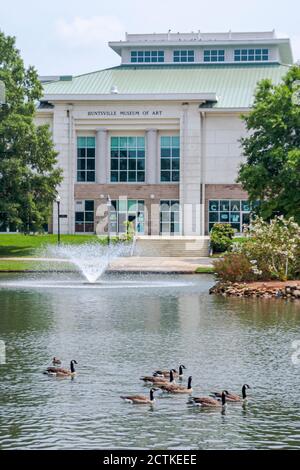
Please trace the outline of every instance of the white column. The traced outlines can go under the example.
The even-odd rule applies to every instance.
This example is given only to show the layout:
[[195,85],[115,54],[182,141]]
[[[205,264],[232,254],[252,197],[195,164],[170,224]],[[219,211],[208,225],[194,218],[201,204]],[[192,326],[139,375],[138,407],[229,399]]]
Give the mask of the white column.
[[153,184],[157,183],[157,129],[146,129],[146,152],[147,150],[146,157],[146,183]]
[[196,236],[201,234],[201,145],[201,134],[199,126],[199,112],[197,106],[190,104],[183,104],[181,123],[181,164],[180,187],[180,200],[182,212],[182,234],[189,236]]
[[97,130],[96,139],[96,182],[99,184],[106,184],[107,182],[108,161],[107,148],[108,134],[107,129],[103,128]]

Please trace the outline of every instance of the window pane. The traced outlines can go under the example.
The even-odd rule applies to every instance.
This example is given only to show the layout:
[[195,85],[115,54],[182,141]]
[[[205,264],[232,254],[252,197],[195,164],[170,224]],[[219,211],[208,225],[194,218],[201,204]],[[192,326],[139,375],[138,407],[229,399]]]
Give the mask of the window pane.
[[170,172],[171,171],[161,171],[161,181],[164,182],[169,182],[171,177]]
[[220,210],[223,211],[229,211],[229,200],[221,200],[220,203]]
[[118,137],[111,137],[111,147],[114,148],[118,148],[119,144],[118,141],[119,141]]
[[87,159],[87,169],[90,170],[95,170],[95,159]]
[[127,170],[127,159],[121,159],[120,162],[120,170]]
[[179,182],[179,172],[177,171],[173,171],[172,174],[172,181],[175,182]]
[[118,158],[119,153],[118,150],[111,150],[111,158]]
[[84,220],[84,212],[75,212],[75,221],[78,222],[83,222]]
[[117,182],[118,180],[118,172],[114,171],[111,171],[111,182]]
[[78,170],[85,170],[86,168],[86,160],[84,159],[78,159],[77,164]]
[[225,223],[229,222],[229,212],[220,212],[220,222]]
[[136,182],[137,178],[136,180],[136,172],[134,171],[129,171],[128,176],[128,181],[131,182]]
[[86,147],[86,137],[78,137],[77,140],[77,147]]
[[233,200],[231,201],[230,202],[230,210],[233,211],[240,211],[240,201],[238,200]]
[[170,158],[171,156],[171,149],[169,148],[161,148],[161,157],[164,158]]
[[218,222],[218,213],[216,212],[210,212],[209,215],[209,221],[212,222]]
[[118,170],[118,160],[116,159],[112,159],[111,162],[111,170]]
[[85,226],[85,232],[91,233],[89,232],[94,232],[94,224],[92,223],[93,224],[89,223],[86,223]]
[[138,159],[137,162],[137,169],[140,170],[144,170],[145,168],[145,160],[143,159]]
[[172,136],[172,146],[175,147],[179,148],[180,146],[180,137],[178,136]]
[[143,137],[137,137],[137,147],[140,148],[145,148],[145,138]]
[[162,136],[161,139],[161,147],[170,147],[170,137],[168,136]]
[[84,182],[85,180],[85,172],[83,171],[78,171],[77,174],[77,181],[80,182]]
[[172,169],[175,170],[179,170],[180,164],[180,160],[178,159],[172,159]]
[[86,154],[86,148],[78,148],[77,151],[77,157],[80,158],[85,158]]
[[93,171],[87,171],[87,181],[90,182],[94,182],[95,180],[95,172]]
[[120,171],[120,181],[122,182],[126,182],[127,180],[127,172],[125,171]]
[[87,137],[87,147],[90,148],[95,148],[95,137]]
[[164,170],[170,170],[171,168],[171,163],[170,159],[164,158],[162,158],[161,161],[161,169]]
[[250,206],[249,201],[245,200],[243,200],[242,203],[242,211],[249,212],[250,210]]
[[93,148],[87,148],[87,150],[86,154],[87,158],[95,158],[95,149]]
[[136,170],[136,159],[132,159],[130,160],[129,161],[129,170]]
[[86,200],[85,203],[85,211],[94,211],[94,201],[92,200]]
[[180,154],[180,149],[178,148],[172,148],[172,157],[175,158],[179,158]]
[[209,203],[209,211],[213,212],[214,210],[214,212],[219,210],[219,201],[215,200],[210,200]]
[[137,172],[137,181],[140,182],[144,182],[145,177],[144,172]]
[[88,222],[93,222],[94,220],[94,213],[92,212],[86,212],[85,217],[85,221]]

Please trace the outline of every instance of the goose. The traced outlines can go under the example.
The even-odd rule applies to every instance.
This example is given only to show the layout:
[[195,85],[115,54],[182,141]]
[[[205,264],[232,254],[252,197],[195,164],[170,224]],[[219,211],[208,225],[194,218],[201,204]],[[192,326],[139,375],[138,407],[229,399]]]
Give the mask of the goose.
[[[170,371],[166,370],[156,370],[153,374],[153,376],[158,377],[160,377],[169,378],[170,374]],[[176,369],[172,369],[173,371],[174,377],[182,378],[183,374],[183,369],[187,369],[186,368],[185,366],[181,364],[182,365],[179,365],[178,373]]]
[[226,400],[228,393],[225,389],[221,394],[221,402],[211,397],[191,397],[191,400],[193,403],[195,405],[208,408],[223,407],[227,406],[226,405]]
[[139,379],[142,380],[145,382],[150,382],[156,385],[156,384],[165,383],[173,383],[174,381],[174,373],[175,369],[171,369],[169,372],[169,378],[160,376],[144,376]]
[[54,356],[52,360],[52,362],[53,366],[57,365],[61,365],[61,360],[58,358]]
[[155,402],[154,393],[157,389],[155,388],[151,388],[150,391],[150,397],[148,398],[147,396],[143,395],[123,396],[120,397],[120,398],[133,404],[143,404],[147,405],[152,404]]
[[181,394],[192,393],[193,390],[191,385],[192,381],[192,376],[189,376],[188,380],[188,384],[187,387],[183,386],[184,385],[179,385],[175,383],[164,384],[160,386],[161,390],[162,390],[169,393],[177,394]]
[[45,374],[58,377],[74,377],[76,374],[74,364],[78,364],[76,360],[71,360],[70,365],[70,369],[53,367],[48,367],[44,373]]
[[[242,387],[242,397],[236,394],[230,393],[229,392],[225,399],[229,402],[239,402],[247,400],[247,397],[246,390],[251,388],[248,384],[244,384]],[[222,393],[218,392],[213,392],[211,395],[215,398],[220,400],[222,396]]]

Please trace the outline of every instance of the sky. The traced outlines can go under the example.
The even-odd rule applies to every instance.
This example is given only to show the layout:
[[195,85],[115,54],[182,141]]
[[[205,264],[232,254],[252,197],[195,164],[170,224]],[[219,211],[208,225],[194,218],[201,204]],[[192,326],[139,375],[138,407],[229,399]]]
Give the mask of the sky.
[[17,46],[20,50],[26,65],[34,65],[41,75],[61,75],[65,74],[76,75],[114,66],[120,63],[120,57],[108,47],[107,42],[113,40],[124,40],[125,33],[141,33],[166,32],[170,29],[174,32],[194,32],[199,30],[203,32],[240,31],[270,31],[275,29],[278,37],[290,37],[295,61],[300,59],[300,0],[250,0],[246,1],[240,0],[108,0],[52,0],[48,1],[36,0],[0,0],[0,29],[7,35],[15,35]]

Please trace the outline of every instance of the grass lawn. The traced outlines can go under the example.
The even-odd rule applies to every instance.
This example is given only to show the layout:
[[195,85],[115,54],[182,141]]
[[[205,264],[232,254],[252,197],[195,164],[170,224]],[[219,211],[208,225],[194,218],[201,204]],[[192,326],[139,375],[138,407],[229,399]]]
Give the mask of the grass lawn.
[[195,273],[204,273],[209,274],[214,273],[214,269],[213,267],[209,267],[202,266],[198,267],[195,271]]
[[71,263],[57,262],[55,263],[39,262],[23,260],[3,260],[2,261],[0,257],[0,273],[10,271],[10,272],[17,271],[39,271],[48,272],[52,270],[55,271],[70,271],[74,270]]
[[[0,257],[30,257],[39,256],[38,250],[49,244],[55,245],[57,242],[57,235],[48,234],[42,235],[5,234],[0,234]],[[100,238],[94,235],[61,235],[61,243],[70,244],[81,244],[93,241],[103,243],[106,241],[106,237]]]

